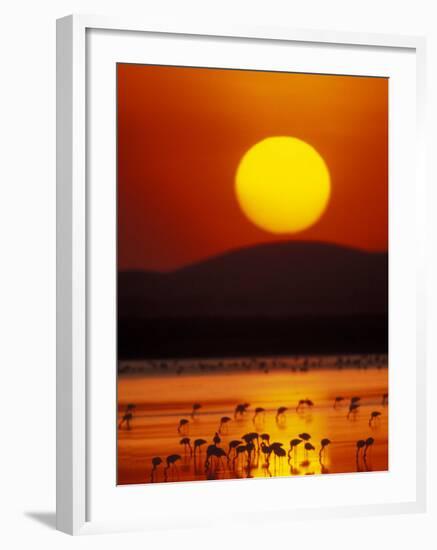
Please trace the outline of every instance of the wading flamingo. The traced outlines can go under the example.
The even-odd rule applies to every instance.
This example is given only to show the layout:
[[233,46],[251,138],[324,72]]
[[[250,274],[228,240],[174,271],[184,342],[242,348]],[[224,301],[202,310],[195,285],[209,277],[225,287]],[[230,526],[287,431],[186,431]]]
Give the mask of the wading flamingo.
[[255,425],[255,423],[257,418],[259,414],[263,414],[264,417],[265,415],[265,409],[261,407],[257,407],[255,410],[255,412],[252,420]]
[[194,455],[196,455],[197,448],[201,453],[201,446],[207,443],[208,442],[204,439],[199,438],[194,440]]
[[321,447],[319,453],[319,462],[322,463],[322,454],[324,454],[326,447],[332,442],[327,438],[325,438],[321,440]]
[[345,400],[345,398],[341,396],[337,396],[336,398],[335,396],[333,407],[335,409],[337,408],[339,404]]
[[289,409],[287,408],[288,407],[282,406],[277,409],[276,416],[275,418],[277,423],[284,420],[285,418],[285,412]]
[[192,406],[191,418],[195,419],[194,418],[196,414],[202,406],[198,403],[194,403]]
[[236,416],[242,417],[247,410],[250,406],[250,404],[248,403],[241,403],[236,406],[234,412],[234,419],[238,417]]
[[151,484],[152,483],[154,482],[154,478],[156,471],[157,467],[161,464],[162,464],[162,460],[161,457],[153,457],[152,460],[151,480]]
[[187,448],[189,451],[191,457],[193,453],[193,451],[189,437],[185,437],[180,440],[180,444],[184,446],[184,451],[185,455],[187,452]]
[[177,430],[180,435],[183,431],[187,432],[188,430],[189,421],[188,420],[183,418],[183,419],[180,420],[179,423]]
[[164,470],[164,478],[166,482],[168,478],[167,474],[170,468],[172,468],[177,474],[178,472],[176,465],[176,462],[180,460],[181,460],[181,456],[178,454],[173,454],[166,457],[166,467]]
[[231,419],[231,418],[227,416],[225,416],[221,418],[218,430],[219,435],[221,432],[222,434],[222,430],[225,425],[232,420]]
[[377,419],[381,416],[381,412],[377,411],[373,411],[370,416],[368,424],[371,427]]

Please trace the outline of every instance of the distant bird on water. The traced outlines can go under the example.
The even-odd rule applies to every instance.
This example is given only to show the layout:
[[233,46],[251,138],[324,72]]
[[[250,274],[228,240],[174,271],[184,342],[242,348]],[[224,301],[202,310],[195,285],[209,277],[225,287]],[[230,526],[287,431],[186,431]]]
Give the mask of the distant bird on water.
[[179,422],[179,424],[177,429],[178,433],[182,433],[183,428],[186,431],[188,428],[189,422],[188,420],[183,418]]
[[377,411],[373,411],[370,416],[368,424],[371,427],[377,419],[381,416],[381,412]]
[[207,443],[208,442],[204,439],[199,438],[194,440],[194,455],[196,455],[196,451],[199,450],[200,453],[201,451],[201,446]]
[[334,400],[333,408],[336,409],[341,402],[344,401],[345,398],[341,396],[336,396]]
[[191,457],[193,453],[192,445],[191,447],[191,442],[189,437],[185,437],[180,440],[180,444],[184,446],[184,452],[186,453],[188,448],[190,455]]
[[234,411],[234,420],[238,416],[240,417],[244,415],[244,414],[250,406],[250,404],[248,403],[239,403],[241,404],[237,404]]
[[258,415],[263,414],[265,414],[265,409],[262,407],[257,407],[255,410],[255,412],[252,420],[254,424],[255,423],[258,416]]
[[325,451],[326,447],[332,442],[327,438],[325,438],[321,440],[321,447],[319,453],[319,461],[321,464],[322,460],[322,455]]
[[162,465],[162,461],[161,457],[153,457],[152,460],[151,480],[151,483],[153,483],[156,470],[161,463]]
[[222,430],[224,426],[228,424],[231,420],[231,418],[227,416],[225,416],[221,418],[218,430],[218,433],[222,433]]
[[282,406],[278,408],[276,414],[276,422],[278,422],[285,419],[285,413],[288,409],[287,407],[283,406]]
[[170,468],[176,471],[177,473],[177,468],[175,463],[180,460],[181,460],[181,456],[178,454],[173,454],[166,457],[166,467],[164,470],[165,481],[167,481],[167,474]]
[[202,406],[202,405],[198,403],[194,403],[192,406],[191,418],[195,419],[194,418],[196,414]]

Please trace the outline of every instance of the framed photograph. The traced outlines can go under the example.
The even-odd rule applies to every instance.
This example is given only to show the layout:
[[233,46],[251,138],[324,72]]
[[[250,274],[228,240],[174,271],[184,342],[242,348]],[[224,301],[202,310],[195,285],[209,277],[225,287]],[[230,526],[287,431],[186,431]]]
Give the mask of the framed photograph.
[[161,28],[99,17],[72,16],[58,20],[57,57],[58,312],[57,329],[57,528],[71,534],[175,525],[206,525],[226,520],[245,521],[260,518],[304,518],[424,511],[426,499],[425,426],[425,241],[424,237],[425,185],[422,147],[424,47],[422,38],[255,28]]

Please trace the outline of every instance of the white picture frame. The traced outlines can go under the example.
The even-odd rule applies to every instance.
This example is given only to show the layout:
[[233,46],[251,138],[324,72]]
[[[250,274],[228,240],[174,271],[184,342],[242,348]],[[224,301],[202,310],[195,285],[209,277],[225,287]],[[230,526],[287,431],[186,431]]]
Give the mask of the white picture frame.
[[[401,56],[405,53],[414,57],[414,82],[410,82],[415,91],[410,107],[414,112],[414,130],[412,134],[416,155],[409,168],[414,168],[415,232],[408,245],[416,252],[408,285],[415,295],[409,306],[414,314],[409,325],[398,329],[408,338],[407,330],[414,330],[414,342],[409,351],[415,355],[414,377],[416,410],[414,417],[415,445],[415,465],[407,498],[393,499],[376,503],[355,501],[353,505],[320,506],[307,508],[280,506],[274,510],[275,517],[311,518],[424,511],[426,506],[426,474],[425,451],[426,447],[425,358],[425,214],[426,210],[423,132],[424,108],[425,41],[422,37],[345,33],[277,28],[230,27],[226,28],[179,28],[170,25],[159,27],[136,21],[90,16],[72,15],[57,21],[57,457],[57,528],[71,535],[118,530],[151,528],[161,524],[178,525],[176,513],[155,508],[153,517],[143,512],[133,519],[117,516],[116,507],[101,512],[96,520],[90,512],[91,504],[100,500],[91,492],[94,472],[91,432],[96,416],[91,414],[95,397],[91,365],[95,365],[92,327],[95,305],[92,295],[94,288],[90,254],[96,249],[91,237],[93,220],[96,215],[94,190],[89,186],[93,176],[89,157],[92,140],[86,128],[93,104],[88,85],[98,58],[88,58],[91,43],[93,51],[99,51],[99,43],[88,39],[94,31],[112,34],[117,33],[136,37],[123,55],[130,55],[138,37],[149,35],[157,38],[160,43],[178,36],[187,41],[198,38],[245,42],[250,52],[251,44],[311,44],[318,48],[333,46],[339,48],[397,52]],[[390,232],[391,242],[402,229],[406,193],[402,200],[393,195],[390,208],[396,203],[400,209],[389,213],[394,225]],[[227,498],[234,493],[235,481],[215,483],[213,491],[220,498]],[[195,492],[185,484],[174,484],[195,502],[197,490],[206,495],[211,484],[201,482]],[[170,488],[157,485],[153,490],[154,503],[159,502],[159,492],[170,496]],[[254,522],[263,509],[259,502],[246,516]],[[138,505],[139,487],[130,494],[123,488],[124,503],[133,498]],[[238,486],[238,490],[246,493],[245,498],[254,500],[250,483]],[[192,525],[204,525],[207,520],[202,517],[193,520]],[[110,251],[101,261],[104,266],[113,258]],[[95,490],[102,491],[100,501],[110,498],[99,485]],[[401,252],[392,267],[402,267]],[[278,492],[284,479],[272,480]],[[335,481],[327,481],[335,490],[336,476],[324,476]],[[109,433],[103,448],[112,443]],[[106,215],[113,214],[113,203]],[[398,159],[390,157],[394,167]],[[401,397],[402,380],[398,379],[399,385]],[[108,141],[106,152],[112,150]],[[141,503],[147,502],[141,494]],[[169,49],[168,56],[175,55]]]

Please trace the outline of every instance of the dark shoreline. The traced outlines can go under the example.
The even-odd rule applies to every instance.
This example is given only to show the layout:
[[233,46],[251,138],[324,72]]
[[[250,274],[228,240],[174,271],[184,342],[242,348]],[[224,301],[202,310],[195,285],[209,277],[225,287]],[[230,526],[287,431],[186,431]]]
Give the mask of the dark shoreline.
[[193,357],[208,358],[311,355],[384,354],[388,354],[388,315],[378,315],[335,317],[268,318],[219,318],[213,317],[179,318],[121,318],[118,322],[118,359],[155,359],[164,358],[181,359]]

